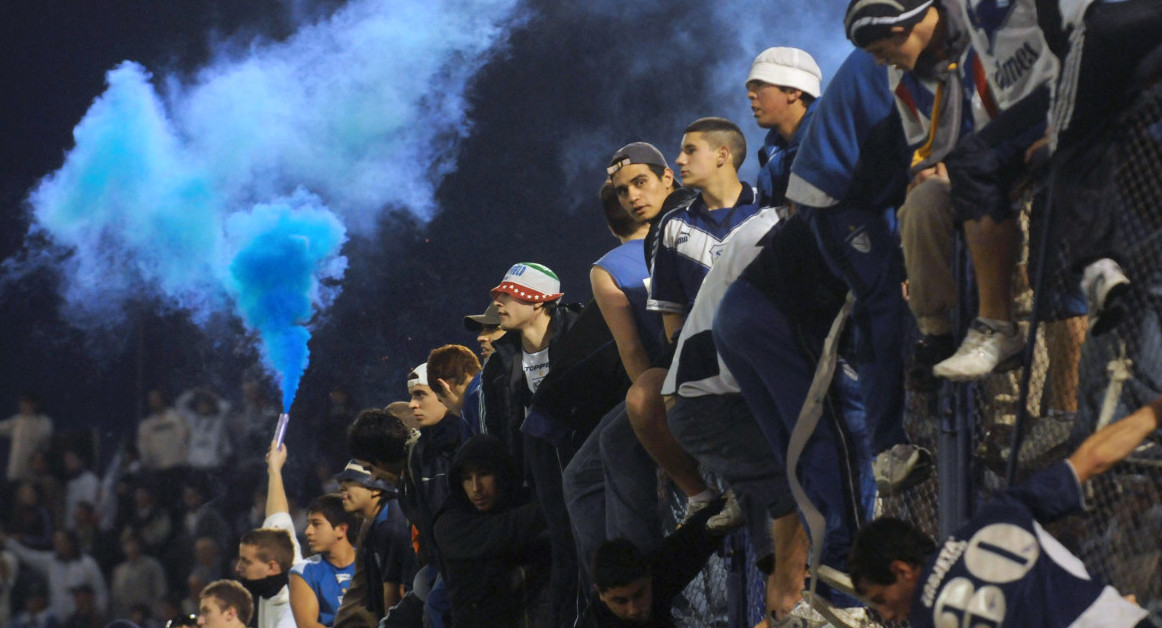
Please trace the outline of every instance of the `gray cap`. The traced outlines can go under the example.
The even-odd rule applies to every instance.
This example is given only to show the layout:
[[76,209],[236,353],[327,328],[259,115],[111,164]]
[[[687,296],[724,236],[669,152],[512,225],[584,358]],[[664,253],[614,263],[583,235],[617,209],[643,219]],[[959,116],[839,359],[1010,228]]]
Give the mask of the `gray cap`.
[[356,460],[352,459],[347,464],[343,471],[334,476],[335,481],[341,483],[345,481],[354,482],[366,488],[387,491],[393,491],[394,489],[381,480],[373,476],[371,472],[357,462]]
[[611,159],[607,168],[607,174],[611,177],[619,170],[629,165],[636,164],[642,164],[658,166],[664,168],[669,167],[662,153],[651,144],[644,142],[634,142],[624,146],[615,153]]
[[479,332],[485,327],[494,327],[499,326],[500,322],[498,311],[493,303],[490,303],[486,309],[482,314],[474,315],[468,315],[464,317],[464,326],[470,331],[475,332]]

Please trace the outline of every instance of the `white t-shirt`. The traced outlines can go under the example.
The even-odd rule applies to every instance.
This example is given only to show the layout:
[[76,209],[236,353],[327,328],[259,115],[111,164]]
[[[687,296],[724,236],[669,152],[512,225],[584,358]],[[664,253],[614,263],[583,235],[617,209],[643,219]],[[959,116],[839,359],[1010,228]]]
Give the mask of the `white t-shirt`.
[[526,352],[522,350],[522,365],[526,381],[530,391],[535,394],[541,382],[547,375],[550,369],[549,352],[548,347],[540,351],[532,353]]

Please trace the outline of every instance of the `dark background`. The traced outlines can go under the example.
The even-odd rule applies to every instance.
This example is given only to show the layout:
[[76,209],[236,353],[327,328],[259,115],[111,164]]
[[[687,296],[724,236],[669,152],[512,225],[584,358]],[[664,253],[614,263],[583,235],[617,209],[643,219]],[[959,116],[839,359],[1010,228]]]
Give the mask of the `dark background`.
[[[479,73],[468,91],[474,132],[460,146],[458,169],[444,180],[436,196],[441,211],[426,224],[402,208],[384,207],[377,236],[351,239],[344,251],[350,262],[341,294],[311,340],[312,359],[292,411],[292,421],[325,412],[331,386],[347,387],[359,408],[405,398],[403,376],[434,347],[451,342],[476,346],[461,322],[463,315],[483,311],[489,290],[515,261],[539,261],[558,271],[568,301],[589,300],[588,265],[617,242],[607,233],[595,199],[609,154],[627,141],[651,140],[672,158],[685,125],[698,117],[717,114],[740,122],[752,146],[742,177],[753,180],[755,150],[765,134],[750,121],[743,83],[752,58],[767,45],[797,45],[814,53],[827,77],[851,48],[842,38],[841,15],[846,2],[706,2],[690,0],[643,4],[607,2],[567,3],[550,1],[526,3],[531,16],[494,60]],[[27,194],[40,178],[60,167],[72,141],[71,130],[104,88],[104,73],[122,60],[136,60],[155,73],[189,74],[210,60],[216,42],[286,38],[302,23],[321,18],[344,4],[338,1],[212,0],[48,0],[6,3],[0,11],[0,62],[7,87],[0,96],[0,260],[20,254],[28,236]],[[262,376],[253,345],[237,321],[221,321],[205,329],[194,326],[185,314],[143,297],[122,328],[97,336],[74,329],[61,319],[56,271],[49,268],[0,283],[0,417],[16,410],[16,395],[28,390],[41,396],[58,429],[93,433],[105,458],[143,415],[144,392],[158,386],[172,395],[202,383],[237,401],[242,378]]]

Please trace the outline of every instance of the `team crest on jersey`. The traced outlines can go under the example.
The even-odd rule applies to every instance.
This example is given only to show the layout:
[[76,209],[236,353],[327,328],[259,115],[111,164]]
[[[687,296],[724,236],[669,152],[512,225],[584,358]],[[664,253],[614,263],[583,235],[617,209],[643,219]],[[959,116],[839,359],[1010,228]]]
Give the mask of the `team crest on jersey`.
[[865,254],[870,252],[872,248],[871,239],[867,232],[861,227],[858,231],[848,236],[847,240],[851,247],[857,251]]
[[970,0],[967,4],[967,13],[974,27],[984,31],[987,35],[989,46],[988,54],[993,54],[997,35],[1001,28],[1005,25],[1019,0]]
[[709,253],[712,260],[717,260],[722,254],[724,250],[724,245],[720,243],[712,246]]

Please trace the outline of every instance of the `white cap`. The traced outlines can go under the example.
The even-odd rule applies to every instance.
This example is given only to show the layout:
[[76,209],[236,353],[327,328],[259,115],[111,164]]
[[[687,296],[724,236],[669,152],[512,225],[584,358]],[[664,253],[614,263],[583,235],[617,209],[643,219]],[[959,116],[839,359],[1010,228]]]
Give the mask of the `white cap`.
[[407,386],[409,391],[417,385],[429,386],[427,368],[427,363],[424,363],[411,370],[407,377]]
[[816,98],[821,94],[822,74],[816,62],[811,55],[801,49],[786,47],[773,47],[765,50],[756,57],[747,79],[747,83],[756,80],[773,85],[797,89]]

